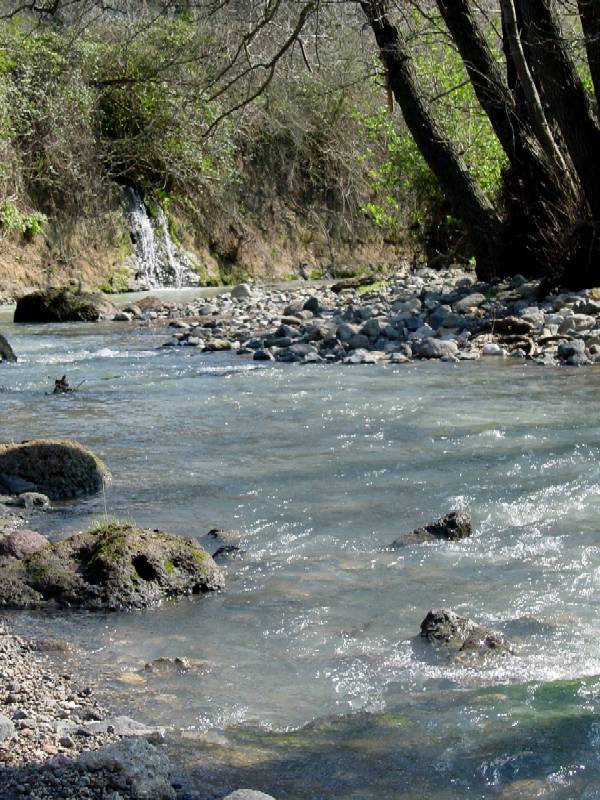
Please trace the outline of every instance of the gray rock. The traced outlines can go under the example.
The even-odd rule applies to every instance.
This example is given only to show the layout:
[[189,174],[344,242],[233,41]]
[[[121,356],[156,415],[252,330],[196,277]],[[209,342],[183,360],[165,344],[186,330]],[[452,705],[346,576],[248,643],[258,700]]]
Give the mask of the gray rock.
[[422,623],[420,629],[421,636],[431,643],[439,647],[443,647],[452,652],[461,653],[471,652],[483,655],[489,652],[512,652],[511,645],[500,635],[482,626],[467,618],[461,616],[450,610],[441,609],[429,611]]
[[7,340],[4,336],[0,334],[0,362],[11,362],[13,363],[17,361],[17,358],[15,354]]
[[394,549],[411,544],[437,540],[456,541],[472,536],[472,524],[470,515],[466,512],[454,511],[430,524],[401,536],[391,544],[389,548]]
[[47,546],[24,558],[8,560],[0,566],[0,607],[23,608],[43,607],[48,604],[69,607],[110,610],[137,609],[155,605],[168,598],[189,594],[199,594],[218,589],[222,583],[222,575],[212,558],[195,540],[158,531],[143,530],[125,523],[110,523],[90,531],[76,534],[66,539]]
[[32,530],[21,528],[0,537],[0,556],[16,558],[21,558],[31,555],[49,544],[49,540],[37,532]]
[[474,293],[466,296],[454,304],[454,310],[460,313],[468,312],[470,309],[480,307],[487,299],[482,293]]
[[142,738],[128,738],[97,750],[84,752],[78,760],[78,764],[84,769],[94,772],[103,772],[108,785],[112,788],[125,791],[137,800],[172,800],[176,796],[170,780],[170,765],[166,756]]
[[223,800],[276,800],[273,797],[262,792],[248,789],[240,789],[226,796]]
[[370,318],[362,327],[359,333],[371,339],[375,339],[380,336],[382,331],[383,327],[380,321],[376,318]]
[[361,333],[357,333],[352,336],[349,341],[349,344],[352,349],[364,349],[369,347],[370,342],[369,337]]
[[250,288],[247,284],[243,283],[233,287],[231,291],[231,297],[235,299],[241,300],[246,299],[252,296],[252,293]]
[[7,505],[11,505],[24,508],[31,510],[35,508],[40,509],[47,509],[50,505],[50,501],[47,496],[38,492],[30,492],[32,491],[20,493],[17,497],[12,499]]
[[567,359],[576,354],[584,356],[586,351],[585,342],[583,339],[577,339],[566,342],[559,342],[557,353],[560,359]]
[[258,349],[254,351],[253,360],[260,361],[274,361],[273,356],[268,350],[262,349]]
[[456,356],[458,353],[458,346],[456,342],[452,340],[441,340],[430,337],[419,341],[412,341],[412,350],[414,355],[421,358],[440,358]]
[[320,303],[318,298],[314,296],[310,296],[306,301],[303,306],[303,310],[309,311],[313,314],[316,315],[321,312],[321,308]]
[[133,319],[133,314],[129,313],[125,311],[119,311],[113,315],[113,321],[127,322],[131,322]]
[[11,738],[15,735],[15,727],[12,721],[7,717],[0,713],[0,743]]

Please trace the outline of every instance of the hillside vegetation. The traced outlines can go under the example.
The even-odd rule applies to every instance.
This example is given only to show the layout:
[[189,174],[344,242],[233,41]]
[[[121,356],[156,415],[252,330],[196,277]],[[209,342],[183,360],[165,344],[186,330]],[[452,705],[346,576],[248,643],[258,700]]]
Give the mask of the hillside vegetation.
[[[220,68],[214,54],[232,47],[222,18],[200,19],[186,12],[136,10],[125,4],[120,12],[91,12],[85,3],[73,3],[53,15],[7,14],[0,25],[0,292],[18,292],[21,288],[75,277],[97,286],[123,290],[130,280],[132,245],[124,211],[123,186],[136,186],[150,209],[163,207],[173,239],[192,254],[202,282],[234,281],[247,276],[290,278],[301,272],[316,277],[327,271],[337,274],[396,263],[403,258],[461,255],[461,232],[433,177],[405,129],[398,113],[390,114],[380,64],[370,47],[364,49],[359,26],[329,24],[316,55],[296,46],[256,101],[223,116],[224,99],[205,90]],[[447,128],[461,140],[485,188],[495,190],[503,164],[485,118],[478,112],[471,86],[464,81],[461,60],[424,39],[417,58]],[[235,86],[226,98],[228,111],[235,107]]]

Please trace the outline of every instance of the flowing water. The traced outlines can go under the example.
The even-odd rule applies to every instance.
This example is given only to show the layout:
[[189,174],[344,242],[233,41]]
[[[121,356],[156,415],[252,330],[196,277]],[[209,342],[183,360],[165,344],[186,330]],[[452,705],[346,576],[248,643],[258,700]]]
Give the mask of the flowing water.
[[159,206],[156,211],[155,219],[151,219],[148,209],[139,193],[133,187],[128,186],[124,191],[127,210],[127,218],[132,238],[133,254],[137,267],[137,279],[145,289],[168,287],[180,288],[186,286],[197,286],[200,278],[193,270],[193,266],[189,256],[173,242],[164,210]]
[[[90,677],[100,675],[128,698],[131,714],[180,729],[179,756],[201,786],[223,788],[250,785],[293,800],[433,798],[600,798],[600,422],[599,371],[540,368],[513,362],[354,367],[261,365],[227,354],[200,354],[189,348],[157,348],[165,334],[110,324],[2,327],[21,360],[0,370],[0,440],[52,436],[77,438],[107,460],[115,478],[107,493],[39,518],[41,528],[59,537],[108,515],[201,538],[213,526],[240,530],[244,556],[228,563],[226,591],[133,614],[13,615],[23,630],[71,638],[86,652],[84,667]],[[449,607],[505,633],[516,645],[517,654],[463,665],[433,655],[417,636],[422,617],[434,607]],[[415,545],[393,553],[382,549],[401,533],[457,507],[471,511],[477,534],[462,542]],[[190,672],[166,676],[145,671],[143,664],[161,656],[185,656],[193,663]],[[45,397],[53,379],[66,372],[72,384],[86,380],[74,396]]]

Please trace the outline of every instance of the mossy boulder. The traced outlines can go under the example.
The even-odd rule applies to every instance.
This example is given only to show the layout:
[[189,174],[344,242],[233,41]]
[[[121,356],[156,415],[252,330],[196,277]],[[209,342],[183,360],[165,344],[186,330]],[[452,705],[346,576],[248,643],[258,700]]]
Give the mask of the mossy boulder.
[[100,318],[101,314],[108,310],[108,304],[102,294],[83,292],[74,287],[61,287],[36,291],[18,299],[14,315],[14,323],[83,322],[95,322]]
[[0,607],[21,608],[35,608],[49,605],[96,610],[117,610],[140,609],[159,604],[165,599],[185,595],[197,595],[221,588],[222,576],[214,561],[196,540],[155,530],[144,530],[128,523],[108,523],[89,531],[76,534],[60,542],[48,545],[30,556],[19,559],[5,559],[0,566]]
[[4,336],[0,334],[0,362],[8,362],[13,363],[17,362],[17,358],[11,346],[7,340]]
[[14,492],[14,487],[18,487],[17,493],[25,491],[35,491],[45,494],[52,500],[68,499],[97,492],[110,477],[110,473],[102,461],[89,450],[74,441],[64,440],[31,440],[16,444],[0,444],[0,491]]

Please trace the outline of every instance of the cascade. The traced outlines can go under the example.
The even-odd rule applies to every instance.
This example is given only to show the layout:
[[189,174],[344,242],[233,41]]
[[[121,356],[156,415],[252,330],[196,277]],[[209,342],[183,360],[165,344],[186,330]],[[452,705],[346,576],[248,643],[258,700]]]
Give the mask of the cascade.
[[166,216],[162,208],[158,209],[155,220],[151,219],[146,206],[139,192],[131,185],[125,188],[128,221],[136,266],[136,276],[141,288],[154,289],[172,287],[197,286],[200,282],[198,275],[194,272],[191,258],[174,243],[170,234]]

